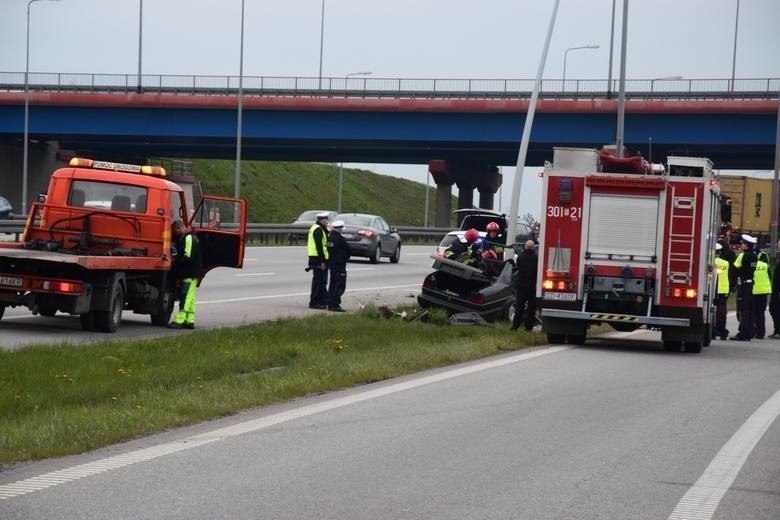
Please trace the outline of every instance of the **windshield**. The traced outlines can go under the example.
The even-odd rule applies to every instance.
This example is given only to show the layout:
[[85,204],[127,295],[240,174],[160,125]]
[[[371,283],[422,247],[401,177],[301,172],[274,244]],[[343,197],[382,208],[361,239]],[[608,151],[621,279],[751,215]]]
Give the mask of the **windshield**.
[[147,189],[143,187],[95,181],[76,180],[72,183],[68,197],[69,206],[141,213],[145,213],[147,204]]

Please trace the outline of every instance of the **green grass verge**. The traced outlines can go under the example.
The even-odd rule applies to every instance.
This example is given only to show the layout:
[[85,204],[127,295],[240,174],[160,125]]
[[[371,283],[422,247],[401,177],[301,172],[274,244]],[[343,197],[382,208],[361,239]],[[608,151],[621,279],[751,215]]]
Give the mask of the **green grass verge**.
[[0,464],[78,453],[123,440],[298,397],[381,380],[440,366],[485,357],[504,351],[546,343],[542,333],[513,333],[506,322],[485,327],[440,325],[447,317],[433,312],[433,323],[413,322],[382,318],[375,308],[368,307],[360,313],[335,316],[330,314],[300,319],[289,319],[232,329],[209,330],[144,341],[114,341],[83,345],[35,347],[0,354]]

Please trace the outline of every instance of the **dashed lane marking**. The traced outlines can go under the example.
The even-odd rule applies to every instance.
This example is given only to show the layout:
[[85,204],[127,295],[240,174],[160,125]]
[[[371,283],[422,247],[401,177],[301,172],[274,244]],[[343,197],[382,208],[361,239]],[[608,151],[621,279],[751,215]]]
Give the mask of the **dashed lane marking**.
[[196,435],[180,440],[154,446],[47,473],[19,481],[0,486],[0,500],[9,499],[56,486],[62,484],[160,457],[266,428],[286,422],[358,403],[458,377],[508,365],[563,351],[571,347],[554,346],[460,367],[388,385],[274,414]]

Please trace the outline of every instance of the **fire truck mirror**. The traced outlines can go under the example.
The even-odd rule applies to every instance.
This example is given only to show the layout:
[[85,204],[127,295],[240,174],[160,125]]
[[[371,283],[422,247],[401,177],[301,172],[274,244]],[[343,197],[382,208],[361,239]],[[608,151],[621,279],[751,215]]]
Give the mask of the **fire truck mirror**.
[[730,222],[732,217],[731,213],[732,205],[732,201],[730,197],[721,197],[720,206],[721,220],[724,222]]

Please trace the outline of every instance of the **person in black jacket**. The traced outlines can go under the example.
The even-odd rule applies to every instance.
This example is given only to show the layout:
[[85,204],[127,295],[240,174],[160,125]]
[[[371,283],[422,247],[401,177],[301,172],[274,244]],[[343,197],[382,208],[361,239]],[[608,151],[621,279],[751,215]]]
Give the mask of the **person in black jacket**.
[[348,244],[341,234],[345,223],[341,220],[337,220],[332,224],[332,228],[327,241],[327,246],[329,257],[328,265],[330,272],[330,277],[328,293],[328,302],[327,306],[328,310],[336,312],[346,312],[341,306],[341,297],[345,291],[347,274],[346,265],[350,257],[350,252]]
[[179,291],[179,311],[168,325],[169,328],[184,329],[193,329],[195,324],[195,298],[198,281],[204,274],[204,268],[198,239],[193,230],[187,231],[182,221],[173,221],[172,228],[173,237],[176,241],[176,254],[173,259],[172,275],[177,279]]
[[738,278],[737,301],[737,309],[739,320],[739,332],[729,339],[740,341],[750,341],[755,335],[755,313],[753,295],[754,274],[757,262],[757,256],[754,250],[757,239],[747,234],[741,235],[743,252],[737,258],[734,263]]
[[516,300],[514,316],[511,329],[516,331],[523,320],[523,310],[526,306],[524,325],[526,331],[530,331],[533,329],[535,317],[535,302],[536,284],[538,264],[538,257],[536,251],[536,245],[532,240],[528,240],[525,244],[524,249],[517,257],[516,266],[516,272],[513,278]]

